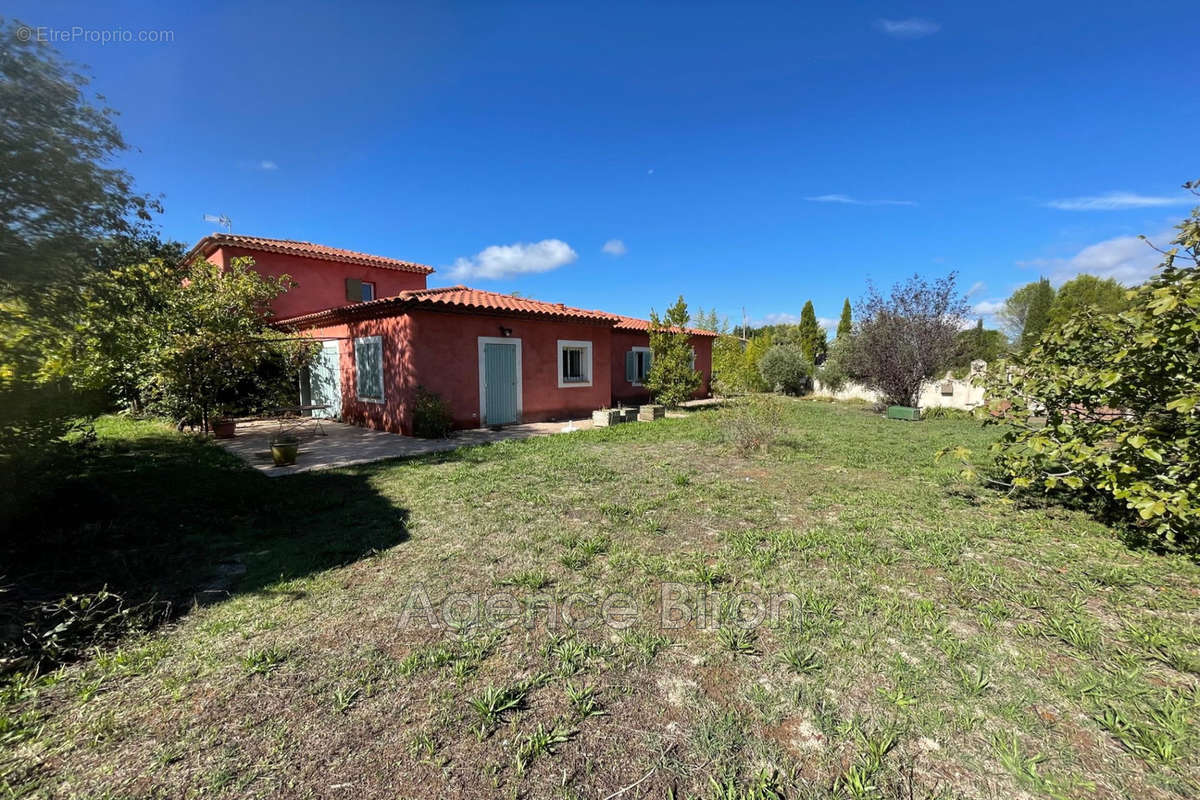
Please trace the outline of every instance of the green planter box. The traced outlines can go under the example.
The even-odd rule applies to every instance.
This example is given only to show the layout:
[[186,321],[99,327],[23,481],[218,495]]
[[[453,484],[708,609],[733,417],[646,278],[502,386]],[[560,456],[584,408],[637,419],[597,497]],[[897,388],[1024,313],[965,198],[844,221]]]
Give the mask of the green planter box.
[[887,407],[886,418],[891,419],[914,421],[920,421],[921,417],[921,413],[919,409],[910,407],[896,405]]

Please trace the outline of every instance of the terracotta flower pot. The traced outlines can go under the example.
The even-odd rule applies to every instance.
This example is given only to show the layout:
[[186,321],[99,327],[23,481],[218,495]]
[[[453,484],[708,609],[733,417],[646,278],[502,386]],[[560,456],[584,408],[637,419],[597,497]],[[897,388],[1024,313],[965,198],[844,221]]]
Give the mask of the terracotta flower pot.
[[235,434],[236,426],[236,421],[231,419],[216,419],[211,422],[211,427],[215,438],[222,439],[234,438]]

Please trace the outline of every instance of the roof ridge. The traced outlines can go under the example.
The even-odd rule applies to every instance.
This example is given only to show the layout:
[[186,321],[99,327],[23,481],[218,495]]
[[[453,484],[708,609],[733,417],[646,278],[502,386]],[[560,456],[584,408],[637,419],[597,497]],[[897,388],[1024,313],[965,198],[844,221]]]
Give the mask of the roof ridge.
[[190,250],[184,260],[189,261],[195,257],[206,257],[216,248],[222,246],[241,247],[251,250],[259,249],[265,252],[278,252],[289,255],[319,260],[338,261],[376,267],[428,274],[436,271],[431,267],[420,263],[302,240],[268,237],[220,232],[215,232],[203,238]]

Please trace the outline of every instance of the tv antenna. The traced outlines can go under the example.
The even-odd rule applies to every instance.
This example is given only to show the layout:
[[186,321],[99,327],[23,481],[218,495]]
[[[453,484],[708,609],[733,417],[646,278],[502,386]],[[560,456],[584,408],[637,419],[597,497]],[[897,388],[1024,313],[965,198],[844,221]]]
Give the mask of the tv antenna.
[[224,228],[226,233],[231,233],[232,219],[225,215],[217,215],[205,214],[203,218],[205,222],[214,223]]

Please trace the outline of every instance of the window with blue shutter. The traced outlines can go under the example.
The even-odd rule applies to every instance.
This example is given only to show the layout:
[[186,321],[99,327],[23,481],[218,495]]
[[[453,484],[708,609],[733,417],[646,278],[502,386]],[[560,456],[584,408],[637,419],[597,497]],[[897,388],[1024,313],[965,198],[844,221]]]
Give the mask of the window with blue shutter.
[[650,371],[652,356],[650,348],[635,347],[626,354],[626,380],[633,385],[642,385]]
[[379,335],[354,339],[354,346],[356,382],[356,390],[359,401],[384,403],[383,365],[382,360],[382,343]]

